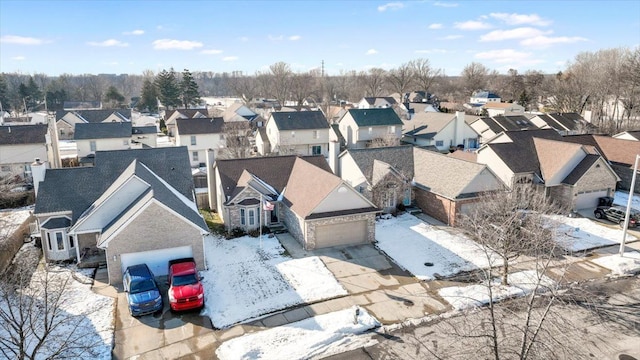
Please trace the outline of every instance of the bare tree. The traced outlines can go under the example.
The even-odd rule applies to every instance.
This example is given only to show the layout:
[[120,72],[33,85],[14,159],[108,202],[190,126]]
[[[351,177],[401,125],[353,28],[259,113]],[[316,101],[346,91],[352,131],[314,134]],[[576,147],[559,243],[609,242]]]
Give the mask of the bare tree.
[[487,79],[489,75],[489,69],[482,64],[476,62],[472,62],[463,69],[461,73],[465,90],[469,95],[474,91],[481,90],[485,89],[487,85]]
[[418,87],[421,91],[429,92],[434,84],[436,80],[444,75],[442,69],[434,69],[431,65],[429,60],[425,58],[421,58],[414,60],[409,63],[412,69],[413,76]]
[[251,135],[251,131],[249,123],[244,121],[232,121],[230,122],[225,122],[223,126],[223,131],[225,143],[225,147],[219,150],[218,154],[218,158],[225,159],[235,159],[248,157],[251,151],[251,143],[249,137]]
[[256,77],[244,76],[240,75],[231,77],[229,81],[229,86],[234,95],[241,97],[244,103],[247,104],[254,98],[259,94]]
[[404,94],[410,90],[414,82],[414,70],[411,63],[405,63],[387,73],[387,82],[390,88],[395,92],[399,94],[399,101],[404,103]]
[[292,75],[290,85],[291,100],[295,101],[297,107],[301,107],[306,99],[316,92],[317,88],[315,78],[309,73],[296,73]]
[[365,92],[365,96],[376,97],[381,96],[383,93],[386,74],[386,70],[379,68],[372,68],[365,72],[359,72],[358,78],[364,87]]
[[282,62],[273,63],[269,68],[271,79],[271,93],[280,104],[282,106],[284,106],[285,102],[290,94],[291,86],[292,72],[290,67],[288,63]]
[[380,137],[372,139],[370,143],[368,143],[367,147],[371,148],[386,147],[396,146],[400,145],[400,139],[395,136],[390,134],[383,137]]

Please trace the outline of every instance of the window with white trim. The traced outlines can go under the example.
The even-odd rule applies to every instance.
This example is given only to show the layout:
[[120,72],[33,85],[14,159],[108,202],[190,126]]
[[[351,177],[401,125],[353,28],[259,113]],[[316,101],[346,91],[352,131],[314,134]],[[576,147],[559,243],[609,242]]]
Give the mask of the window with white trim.
[[195,135],[191,135],[190,137],[190,141],[191,145],[195,145],[197,144],[196,140],[196,136]]
[[61,251],[65,250],[65,248],[63,232],[58,231],[56,232],[48,232],[47,235],[47,241],[48,249],[51,251]]
[[391,134],[395,134],[396,130],[396,127],[394,126],[389,126],[388,129],[388,133]]
[[192,161],[199,161],[198,151],[194,151],[193,153],[192,151]]
[[253,209],[249,209],[248,211],[248,215],[249,217],[248,222],[249,226],[251,226],[255,225],[255,210]]
[[240,217],[241,225],[246,225],[245,214],[246,212],[244,208],[241,208],[240,211]]
[[317,130],[313,130],[313,139],[319,139],[319,131]]
[[319,145],[315,146],[312,146],[312,155],[321,155],[322,153],[322,147]]
[[368,128],[368,133],[371,134],[372,134],[373,130],[373,128],[371,127]]
[[97,151],[97,148],[96,141],[92,140],[91,142],[90,140],[90,151],[93,152]]

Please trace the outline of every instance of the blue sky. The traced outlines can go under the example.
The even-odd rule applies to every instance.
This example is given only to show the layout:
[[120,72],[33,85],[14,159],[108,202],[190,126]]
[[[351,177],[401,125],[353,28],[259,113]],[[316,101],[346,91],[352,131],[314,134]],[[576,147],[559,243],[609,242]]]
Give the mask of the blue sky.
[[531,69],[552,73],[560,70],[580,52],[617,47],[640,47],[640,0],[613,1],[451,1],[447,0],[409,1],[133,1],[34,1],[0,0],[0,72],[45,73],[52,75],[92,73],[139,74],[148,69],[155,72],[173,67],[177,70],[228,72],[238,70],[252,74],[278,61],[288,62],[296,72],[320,67],[322,59],[329,74],[337,74],[341,70],[365,70],[371,67],[391,68],[420,57],[428,58],[433,66],[444,69],[447,75],[458,75],[465,65],[474,61],[503,73],[512,67],[522,72]]

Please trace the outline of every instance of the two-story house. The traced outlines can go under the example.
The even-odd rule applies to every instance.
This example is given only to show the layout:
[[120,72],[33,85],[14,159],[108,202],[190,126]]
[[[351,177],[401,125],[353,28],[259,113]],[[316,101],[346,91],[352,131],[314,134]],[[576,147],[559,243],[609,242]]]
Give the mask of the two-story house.
[[401,139],[403,122],[392,108],[385,108],[383,109],[351,109],[346,112],[339,121],[339,128],[340,132],[345,139],[347,148],[366,148],[374,141],[379,140],[387,145],[397,145]]
[[74,138],[76,142],[78,158],[81,164],[92,164],[95,151],[118,150],[131,149],[132,126],[130,122],[119,122],[105,123],[99,122],[97,123],[80,123],[76,124]]
[[165,125],[169,136],[175,136],[176,122],[177,119],[184,119],[207,118],[211,118],[207,109],[177,109],[175,110],[169,110],[165,112],[164,117]]
[[58,138],[61,140],[67,140],[74,139],[75,128],[76,124],[96,123],[131,122],[131,109],[92,109],[90,110],[68,110],[56,111],[56,126],[58,130]]
[[0,127],[0,178],[13,177],[18,177],[22,180],[31,181],[31,165],[36,158],[46,161],[50,159],[48,157],[47,142],[46,137],[48,129],[48,125],[4,125]]
[[403,120],[403,133],[402,142],[412,144],[419,147],[434,146],[441,152],[448,152],[452,148],[461,147],[465,149],[473,149],[478,147],[478,133],[469,125],[479,117],[475,116],[467,115],[463,112],[450,113],[428,112],[421,112],[416,114],[409,120]]
[[[309,155],[319,155],[328,156],[329,132],[329,125],[325,117],[321,111],[297,111],[295,112],[272,112],[265,126],[265,131],[270,147],[270,153]],[[265,151],[265,146],[259,146],[258,151]]]
[[205,166],[207,153],[208,148],[213,150],[212,159],[217,157],[221,148],[225,146],[224,131],[224,119],[220,117],[218,118],[193,118],[187,119],[177,118],[175,123],[176,125],[175,136],[176,146],[186,146],[189,153],[191,167],[201,167]]

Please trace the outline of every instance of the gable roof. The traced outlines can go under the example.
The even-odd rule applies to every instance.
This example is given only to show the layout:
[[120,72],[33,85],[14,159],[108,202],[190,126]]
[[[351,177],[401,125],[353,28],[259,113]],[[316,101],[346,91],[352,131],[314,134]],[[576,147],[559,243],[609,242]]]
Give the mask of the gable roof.
[[538,173],[540,168],[533,139],[535,137],[544,139],[557,140],[561,141],[562,137],[553,129],[546,129],[542,130],[510,131],[503,132],[513,142],[501,143],[488,143],[487,146],[493,150],[514,173]]
[[627,134],[637,140],[640,141],[640,130],[631,130],[627,131],[624,131],[613,136],[623,136],[621,135]]
[[391,105],[394,105],[398,103],[394,97],[364,97],[363,99],[370,105],[375,106],[381,103],[380,99],[385,101]]
[[392,108],[382,108],[378,109],[349,109],[343,117],[348,113],[351,115],[355,122],[359,127],[374,126],[404,125],[401,120]]
[[451,153],[447,154],[447,156],[453,157],[459,159],[473,162],[477,162],[477,154],[478,153],[469,151],[457,149],[457,150]]
[[589,154],[572,170],[572,172],[563,179],[562,183],[573,185],[575,185],[579,180],[591,167],[594,164],[601,158],[599,155]]
[[[453,113],[425,112],[418,112],[409,120],[403,120],[404,135],[409,136],[413,136],[422,138],[431,139],[440,132],[453,121],[455,120],[457,115]],[[475,120],[476,117],[464,115],[465,123],[469,124],[470,121]]]
[[224,122],[223,118],[220,117],[216,118],[202,118],[176,119],[176,123],[178,134],[183,135],[206,134],[210,134],[219,133],[223,132]]
[[195,118],[193,117],[199,114],[206,116],[204,117],[208,117],[208,110],[206,109],[176,109],[174,110],[169,110],[165,112],[165,120],[168,119],[177,113],[182,115],[186,117],[187,118]]
[[544,139],[540,138],[532,138],[537,155],[541,173],[543,178],[547,181],[555,176],[560,171],[564,169],[567,163],[582,147],[580,144],[568,143],[568,142]]
[[409,179],[413,178],[414,174],[414,153],[411,145],[402,145],[404,146],[357,149],[350,149],[343,152],[340,157],[349,154],[352,158],[369,183],[373,185],[374,165],[376,160],[392,165],[399,172]]
[[37,125],[26,125],[8,126],[6,125],[0,126],[0,145],[13,145],[36,144],[45,144],[46,142],[45,136],[47,133],[48,125],[44,124]]
[[538,127],[529,120],[526,116],[522,115],[500,115],[490,118],[500,125],[504,130],[508,131],[521,130],[538,129]]
[[341,179],[335,175],[299,158],[295,158],[286,187],[285,198],[290,209],[295,213],[305,219],[332,190],[342,183]]
[[329,125],[324,115],[321,111],[296,111],[294,112],[272,112],[271,115],[276,125],[279,130],[300,130],[323,129],[328,129]]
[[484,90],[482,91],[477,91],[472,94],[472,97],[481,98],[499,98],[499,96],[494,93]]
[[114,114],[122,121],[130,121],[131,117],[131,109],[98,109],[94,110],[56,110],[56,121],[62,119],[66,114],[71,113],[82,119],[88,123],[97,123],[102,122],[112,115]]
[[622,139],[599,135],[576,135],[572,136],[565,136],[563,139],[570,142],[576,142],[581,144],[594,146],[597,150],[599,154],[603,156],[606,160],[610,162],[629,166],[633,166],[635,162],[635,158],[636,154],[640,154],[640,142],[631,140]]
[[75,125],[74,140],[93,139],[122,138],[127,138],[132,136],[132,126],[130,122],[118,122],[106,123],[99,122],[95,123],[79,123]]

